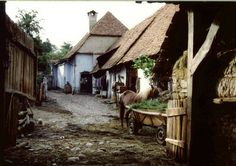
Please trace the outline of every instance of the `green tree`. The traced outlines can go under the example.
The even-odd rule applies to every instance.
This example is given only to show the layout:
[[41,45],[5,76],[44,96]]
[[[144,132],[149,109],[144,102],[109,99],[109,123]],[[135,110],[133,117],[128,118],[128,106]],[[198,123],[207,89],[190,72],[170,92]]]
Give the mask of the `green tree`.
[[46,42],[45,40],[42,44],[42,53],[45,54],[52,53],[56,51],[57,50],[56,46],[52,44],[48,38],[47,37]]
[[69,52],[72,47],[72,45],[70,43],[66,42],[64,42],[60,49],[58,53],[59,53],[59,58],[61,58],[65,57],[65,55]]
[[50,60],[56,60],[64,58],[67,53],[69,52],[72,47],[72,45],[68,42],[64,42],[59,50],[57,50],[53,52],[48,55]]
[[40,32],[42,29],[41,25],[40,27],[40,21],[42,21],[38,19],[38,12],[34,10],[29,11],[23,10],[18,10],[18,13],[16,17],[17,18],[17,22],[18,26],[22,28],[23,30],[33,38],[36,38],[40,36]]

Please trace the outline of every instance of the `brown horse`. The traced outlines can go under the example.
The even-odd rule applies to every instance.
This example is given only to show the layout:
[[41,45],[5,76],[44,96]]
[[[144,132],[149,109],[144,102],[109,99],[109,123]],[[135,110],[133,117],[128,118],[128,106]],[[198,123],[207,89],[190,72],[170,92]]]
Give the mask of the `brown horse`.
[[123,123],[125,111],[125,106],[133,103],[137,103],[145,100],[150,99],[156,98],[159,94],[160,90],[161,92],[160,88],[155,87],[151,85],[149,89],[148,87],[145,91],[137,93],[136,93],[130,90],[127,90],[121,94],[119,102],[119,107],[120,115],[121,125],[123,129]]

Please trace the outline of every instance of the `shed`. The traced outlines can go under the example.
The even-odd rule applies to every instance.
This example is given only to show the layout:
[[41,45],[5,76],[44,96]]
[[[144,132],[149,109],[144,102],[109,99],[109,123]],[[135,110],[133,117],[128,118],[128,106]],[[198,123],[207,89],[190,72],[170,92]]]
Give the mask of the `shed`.
[[[234,63],[236,45],[235,38],[235,31],[236,25],[233,23],[236,10],[236,5],[232,3],[181,3],[181,10],[188,12],[188,47],[187,88],[187,143],[183,145],[187,147],[187,161],[188,165],[213,165],[217,166],[224,165],[236,165],[236,140],[235,132],[236,124],[235,104],[236,102],[234,92],[236,85],[233,80],[235,74]],[[231,80],[225,82],[221,80]],[[223,83],[224,88],[220,87]]]

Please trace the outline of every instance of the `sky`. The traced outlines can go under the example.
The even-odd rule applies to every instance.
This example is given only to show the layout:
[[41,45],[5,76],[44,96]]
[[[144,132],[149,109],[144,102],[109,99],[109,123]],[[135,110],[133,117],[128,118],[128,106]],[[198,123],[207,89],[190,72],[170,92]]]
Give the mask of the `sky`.
[[40,34],[43,41],[45,41],[47,37],[52,44],[56,45],[59,49],[63,42],[68,42],[74,45],[79,42],[82,37],[89,31],[88,20],[87,12],[94,10],[98,13],[98,21],[108,10],[118,19],[129,29],[130,29],[142,21],[156,12],[165,3],[150,3],[144,2],[139,4],[134,1],[7,1],[6,6],[6,12],[13,21],[16,22],[16,16],[19,9],[30,10],[34,10],[38,11],[38,17],[41,21],[40,24],[43,28]]

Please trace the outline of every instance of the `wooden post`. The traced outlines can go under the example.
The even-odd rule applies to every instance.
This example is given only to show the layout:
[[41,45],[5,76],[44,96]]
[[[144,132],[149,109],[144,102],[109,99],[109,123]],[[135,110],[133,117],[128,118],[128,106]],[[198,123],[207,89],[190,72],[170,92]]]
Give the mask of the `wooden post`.
[[3,155],[4,137],[4,132],[5,112],[5,73],[6,65],[5,61],[7,57],[6,44],[6,36],[5,21],[6,17],[5,8],[5,1],[0,1],[0,40],[0,79],[0,129],[1,133],[0,144],[0,163],[4,162],[3,161]]
[[191,10],[189,10],[188,13],[188,52],[187,75],[187,159],[189,164],[190,155],[191,143],[191,125],[192,107],[192,102],[193,84],[193,76],[191,73],[191,68],[193,57],[194,38],[194,12]]
[[193,62],[192,60],[191,71],[192,76],[193,74],[196,70],[202,61],[203,61],[210,49],[216,35],[218,31],[219,27],[219,22],[216,17],[211,25],[205,40],[203,44],[197,53],[194,57]]

